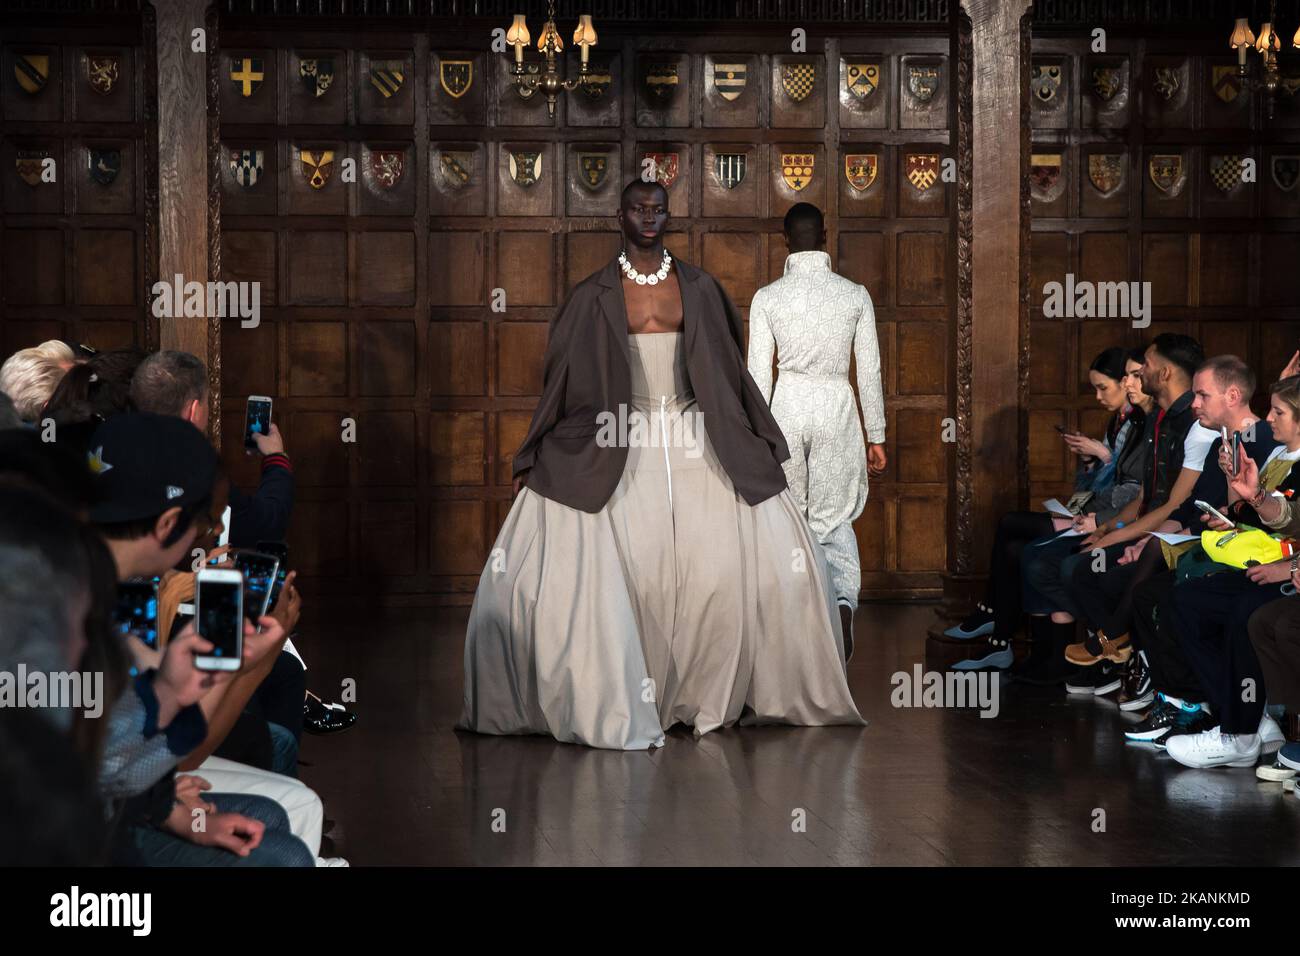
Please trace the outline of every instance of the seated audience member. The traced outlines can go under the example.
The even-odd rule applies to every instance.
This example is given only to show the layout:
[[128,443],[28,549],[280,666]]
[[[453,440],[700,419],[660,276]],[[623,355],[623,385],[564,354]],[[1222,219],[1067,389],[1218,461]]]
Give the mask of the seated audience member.
[[[1074,641],[1078,612],[1065,585],[1078,563],[1088,555],[1076,552],[1078,537],[1053,535],[1031,543],[1021,553],[1024,610],[1030,615],[1031,653],[1023,665],[1012,669],[1014,679],[1034,684],[1054,684],[1065,680],[1067,691],[1074,693],[1103,694],[1111,692],[1118,677],[1101,669],[1076,668],[1063,661],[1064,649]],[[1120,423],[1114,444],[1115,476],[1110,486],[1093,495],[1073,522],[1072,531],[1088,534],[1112,519],[1141,492],[1143,475],[1148,465],[1149,445],[1143,439],[1146,417],[1154,406],[1154,400],[1141,389],[1142,349],[1134,349],[1126,355],[1122,383],[1126,403],[1116,415],[1108,432]]]
[[[1190,767],[1253,766],[1263,749],[1282,743],[1282,731],[1265,711],[1267,691],[1264,675],[1248,634],[1249,619],[1256,611],[1277,599],[1292,574],[1291,556],[1242,570],[1228,569],[1176,585],[1171,600],[1182,647],[1210,701],[1218,725],[1201,732],[1168,738],[1168,755]],[[1292,467],[1300,457],[1300,376],[1292,376],[1273,384],[1268,421],[1280,446],[1274,449],[1261,469],[1246,455],[1228,486],[1228,517],[1237,524],[1258,527],[1264,523],[1256,508],[1278,493],[1289,499],[1300,491],[1300,469]]]
[[[145,704],[142,715],[131,708],[131,693],[114,710],[100,788],[107,796],[132,797],[120,806],[113,855],[114,862],[157,865],[311,865],[315,854],[292,833],[286,811],[268,797],[243,793],[213,795],[206,801],[198,794],[209,785],[200,778],[173,778],[173,767],[208,739],[208,716],[236,674],[199,672],[194,666],[194,656],[212,649],[189,625],[160,651],[132,646],[141,674],[134,683],[136,694]],[[125,414],[113,417],[94,433],[92,466],[99,494],[90,516],[106,539],[120,580],[162,574],[186,556],[196,537],[212,523],[210,513],[217,456],[200,433],[178,419],[144,414]],[[245,628],[245,652],[250,657],[265,651],[284,635],[278,624],[264,617],[260,639],[250,622]],[[130,743],[164,736],[166,750],[122,761],[118,737]],[[124,761],[130,786],[106,786]],[[205,827],[197,830],[191,825],[196,811],[204,816]]]
[[1080,550],[1090,553],[1091,559],[1078,563],[1067,586],[1086,623],[1085,641],[1067,646],[1064,657],[1072,664],[1091,667],[1104,660],[1125,665],[1132,655],[1130,591],[1137,577],[1130,545],[1143,543],[1187,497],[1203,468],[1208,450],[1217,434],[1199,425],[1192,409],[1192,379],[1204,358],[1199,343],[1185,335],[1163,332],[1147,347],[1142,373],[1143,391],[1154,397],[1159,410],[1147,419],[1145,438],[1151,442],[1150,466],[1144,477],[1143,494],[1124,508],[1112,526],[1108,521],[1084,541]]
[[[231,513],[230,542],[233,547],[252,548],[260,541],[280,541],[286,536],[293,502],[294,485],[292,467],[277,426],[273,424],[268,435],[254,435],[262,461],[261,481],[254,495],[246,495],[232,485],[229,498]],[[207,371],[203,362],[188,353],[176,351],[160,351],[149,356],[136,370],[130,386],[130,398],[138,410],[182,418],[206,433],[210,413]]]
[[[1030,542],[1070,527],[1070,520],[1043,512],[1012,512],[1002,516],[993,544],[988,582],[984,599],[965,620],[944,632],[947,637],[963,639],[985,636],[984,645],[969,659],[953,665],[956,670],[1010,667],[1013,659],[1010,641],[1021,622],[1021,592],[1020,565],[1022,550]],[[1099,403],[1113,414],[1103,440],[1097,441],[1080,435],[1066,434],[1065,439],[1070,449],[1082,457],[1075,483],[1075,493],[1105,494],[1114,484],[1117,457],[1129,433],[1122,414],[1127,399],[1123,385],[1125,358],[1124,349],[1111,348],[1097,356],[1090,367],[1089,378]]]
[[23,423],[11,398],[0,390],[0,431],[22,428]]
[[20,417],[24,422],[34,423],[39,420],[46,404],[66,372],[75,365],[74,351],[64,343],[56,340],[49,340],[36,346],[19,350],[5,360],[0,369],[0,390],[12,399]]
[[[1191,545],[1169,546],[1155,540],[1144,549],[1136,562],[1152,573],[1136,582],[1131,593],[1133,643],[1137,653],[1130,659],[1120,697],[1120,708],[1134,711],[1155,703],[1142,721],[1124,731],[1129,739],[1156,742],[1168,736],[1205,730],[1214,723],[1204,708],[1206,696],[1181,647],[1171,600],[1178,573],[1174,568]],[[1248,407],[1257,383],[1253,372],[1236,356],[1218,356],[1206,361],[1194,378],[1194,405],[1200,424],[1213,431],[1242,432],[1242,454],[1261,465],[1277,446],[1270,424],[1259,420]],[[1203,470],[1191,493],[1158,531],[1198,535],[1203,528],[1201,513],[1194,502],[1201,501],[1226,509],[1228,494],[1225,463],[1231,456],[1220,436],[1212,444],[1206,460],[1217,463]]]
[[[274,663],[266,685],[254,697],[253,706],[278,718],[270,722],[280,766],[293,766],[302,729],[319,734],[334,733],[352,726],[357,717],[337,703],[327,703],[305,689],[305,677],[295,672],[306,668],[292,643],[292,632],[288,650]],[[261,480],[257,492],[248,496],[232,485],[229,490],[230,518],[229,539],[232,547],[252,549],[262,541],[280,541],[286,536],[292,508],[294,487],[292,467],[277,426],[273,422],[268,435],[253,436],[263,460]],[[146,358],[136,371],[131,386],[131,401],[139,410],[182,418],[205,432],[211,412],[206,365],[192,354],[176,351],[161,351]],[[303,691],[291,714],[285,698],[301,682]]]
[[145,354],[134,346],[98,352],[85,362],[77,364],[67,372],[50,398],[41,417],[41,428],[46,420],[54,422],[56,440],[67,446],[82,450],[89,450],[91,436],[100,423],[115,415],[132,409],[129,393],[130,380]]
[[[1300,746],[1295,729],[1300,709],[1300,596],[1293,594],[1270,602],[1251,614],[1248,624],[1249,636],[1264,676],[1264,683],[1268,690],[1270,703],[1284,708],[1291,726],[1286,733],[1290,741],[1281,747],[1272,768],[1262,767],[1257,772],[1263,779],[1280,780],[1295,777],[1300,770]],[[1290,584],[1292,589],[1300,588],[1300,567],[1291,571]],[[1299,520],[1292,534],[1300,532]]]

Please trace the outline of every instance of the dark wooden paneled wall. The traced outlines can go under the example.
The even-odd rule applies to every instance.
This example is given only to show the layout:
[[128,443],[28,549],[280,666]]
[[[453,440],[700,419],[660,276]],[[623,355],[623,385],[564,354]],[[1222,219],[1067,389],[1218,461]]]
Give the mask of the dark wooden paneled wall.
[[[1087,383],[1087,366],[1108,345],[1137,346],[1162,331],[1185,332],[1200,340],[1208,354],[1236,353],[1253,365],[1264,393],[1300,342],[1300,185],[1283,191],[1271,175],[1274,156],[1300,156],[1300,96],[1278,95],[1275,118],[1265,119],[1263,97],[1243,90],[1227,100],[1215,93],[1215,67],[1235,67],[1236,57],[1226,46],[1232,19],[1224,17],[1193,32],[1175,35],[1153,28],[1140,37],[1112,31],[1105,55],[1090,53],[1087,33],[1047,29],[1033,39],[1033,67],[1060,66],[1060,88],[1048,103],[1031,97],[1034,152],[1064,155],[1060,189],[1033,200],[1029,441],[1032,501],[1067,491],[1074,467],[1053,425],[1077,425],[1095,436],[1106,420]],[[1126,319],[1046,319],[1041,306],[1044,283],[1063,280],[1066,272],[1088,281],[1151,280],[1154,301],[1149,329],[1134,329]],[[1257,182],[1222,191],[1212,180],[1212,161],[1223,155],[1251,156],[1257,163]],[[1106,197],[1089,181],[1089,155],[1118,154],[1125,179]],[[1181,155],[1186,179],[1180,189],[1162,192],[1153,181],[1147,164],[1154,155]],[[1122,87],[1107,101],[1092,90],[1094,68],[1118,69]],[[1297,26],[1293,18],[1280,24],[1286,43]],[[1295,56],[1283,53],[1284,70],[1295,69]]]
[[[954,185],[939,182],[924,192],[908,184],[904,169],[910,153],[953,154],[951,31],[810,29],[807,55],[789,55],[789,28],[737,25],[723,34],[639,30],[600,21],[596,63],[613,78],[603,98],[567,93],[551,121],[541,97],[524,102],[508,86],[508,58],[486,51],[491,22],[472,30],[438,22],[426,32],[254,29],[233,17],[222,29],[221,148],[264,150],[265,169],[256,188],[240,187],[223,158],[222,277],[263,282],[263,325],[248,331],[228,322],[223,331],[226,457],[240,481],[254,480],[253,465],[237,448],[244,395],[271,393],[297,470],[299,493],[292,542],[302,572],[333,592],[383,592],[396,601],[468,601],[510,501],[511,456],[524,434],[539,393],[547,323],[571,286],[615,256],[620,244],[613,217],[621,187],[637,174],[646,151],[678,152],[681,169],[671,193],[670,250],[718,275],[740,307],[784,268],[779,219],[796,200],[816,201],[828,214],[830,251],[839,271],[866,284],[876,302],[889,413],[890,472],[876,483],[859,526],[867,595],[920,593],[937,588],[945,565],[946,454],[937,437],[949,407],[949,353],[955,297]],[[649,63],[677,63],[679,91],[665,109],[649,103],[640,81]],[[880,63],[879,88],[860,104],[842,88],[846,62]],[[231,58],[261,58],[267,77],[255,95],[243,98],[227,79]],[[780,152],[813,152],[814,181],[799,193],[781,182]],[[372,151],[404,150],[404,178],[390,191],[379,188],[368,165]],[[712,62],[748,62],[746,90],[731,103],[715,92]],[[322,189],[310,188],[299,165],[302,149],[334,149],[335,173]],[[401,90],[385,100],[368,81],[370,60],[402,60],[407,71]],[[798,104],[782,91],[779,70],[788,61],[815,65],[815,88]],[[878,179],[860,195],[847,185],[843,156],[879,153]],[[333,88],[316,98],[299,78],[300,61],[313,56],[333,59]],[[720,185],[712,169],[715,152],[746,152],[747,178],[732,191]],[[942,79],[934,99],[922,106],[906,91],[909,66],[934,66]],[[527,148],[541,152],[540,181],[523,188],[509,176],[509,153]],[[473,85],[458,98],[440,86],[441,59],[472,61]],[[607,151],[609,173],[595,191],[580,185],[579,152]],[[443,170],[443,154],[454,156],[471,174],[457,189]],[[357,183],[340,181],[342,156],[357,159]],[[357,419],[357,443],[339,440],[344,417]],[[506,312],[490,310],[494,288],[506,292]]]
[[[147,287],[152,284],[156,251],[156,150],[148,110],[152,29],[138,9],[134,12],[81,16],[70,20],[0,12],[0,265],[0,352],[5,354],[50,338],[77,340],[101,349],[123,344],[149,345],[157,334],[147,315]],[[30,185],[15,166],[20,154],[54,156],[57,180]],[[15,64],[20,56],[45,57],[47,77],[36,92],[25,91],[16,79]],[[87,69],[89,57],[116,57],[117,78],[104,93],[92,88]],[[90,150],[117,151],[121,166],[110,182],[97,182],[89,172]],[[139,6],[121,3],[119,11]]]

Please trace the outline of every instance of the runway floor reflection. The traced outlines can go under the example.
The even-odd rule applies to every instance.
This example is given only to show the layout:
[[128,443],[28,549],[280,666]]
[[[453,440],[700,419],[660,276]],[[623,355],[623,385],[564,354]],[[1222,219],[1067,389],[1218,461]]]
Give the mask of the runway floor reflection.
[[855,617],[857,651],[849,679],[867,728],[732,728],[697,739],[679,727],[658,752],[595,751],[542,738],[497,738],[453,731],[460,709],[465,608],[387,611],[378,620],[352,625],[338,613],[312,615],[302,626],[311,687],[328,698],[345,678],[356,679],[358,723],[340,736],[304,738],[300,776],[323,797],[334,851],[358,865],[1069,865],[1076,866],[1297,864],[1300,800],[1277,784],[1261,784],[1250,770],[1188,771],[1151,746],[1127,743],[1121,732],[1126,720],[1111,699],[1067,698],[1062,690],[1000,684],[998,717],[985,720],[976,709],[896,708],[891,703],[891,676],[920,662],[932,608],[918,605],[864,605]]

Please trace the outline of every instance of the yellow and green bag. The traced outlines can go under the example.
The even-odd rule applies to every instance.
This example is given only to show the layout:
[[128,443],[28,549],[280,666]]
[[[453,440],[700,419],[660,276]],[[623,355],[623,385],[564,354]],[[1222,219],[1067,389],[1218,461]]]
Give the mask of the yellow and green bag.
[[1295,542],[1289,539],[1280,539],[1262,530],[1239,524],[1236,529],[1220,531],[1208,530],[1201,533],[1201,546],[1207,556],[1217,563],[1243,569],[1253,564],[1266,564],[1290,556],[1294,550]]

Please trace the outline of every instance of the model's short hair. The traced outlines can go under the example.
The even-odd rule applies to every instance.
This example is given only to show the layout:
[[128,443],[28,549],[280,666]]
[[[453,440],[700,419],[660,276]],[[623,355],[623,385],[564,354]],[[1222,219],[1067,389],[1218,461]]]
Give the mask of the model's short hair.
[[1190,381],[1204,361],[1204,354],[1201,345],[1193,338],[1187,335],[1178,333],[1162,333],[1154,338],[1149,347],[1155,350],[1158,355],[1183,370]]
[[69,346],[59,340],[49,340],[38,345],[17,351],[0,366],[0,390],[9,396],[23,421],[34,422],[38,419],[44,406],[65,374],[67,366],[75,362],[75,354]]
[[667,190],[661,183],[656,180],[650,180],[634,179],[626,185],[621,194],[619,206],[621,210],[626,204],[629,196],[634,189],[641,188],[648,188],[655,189],[663,194],[663,202],[666,207],[669,201]]
[[825,227],[823,213],[817,206],[806,202],[801,202],[793,205],[784,217],[783,225],[784,233],[793,238],[801,238],[813,241],[818,240]]
[[192,401],[201,401],[208,393],[207,371],[204,362],[188,352],[166,350],[154,353],[145,358],[136,369],[130,385],[131,401],[137,410],[162,415],[181,416]]
[[1255,373],[1245,362],[1235,355],[1224,354],[1209,358],[1198,368],[1198,372],[1210,371],[1216,384],[1223,391],[1234,385],[1242,392],[1243,402],[1248,403],[1253,396],[1257,386],[1257,379]]

